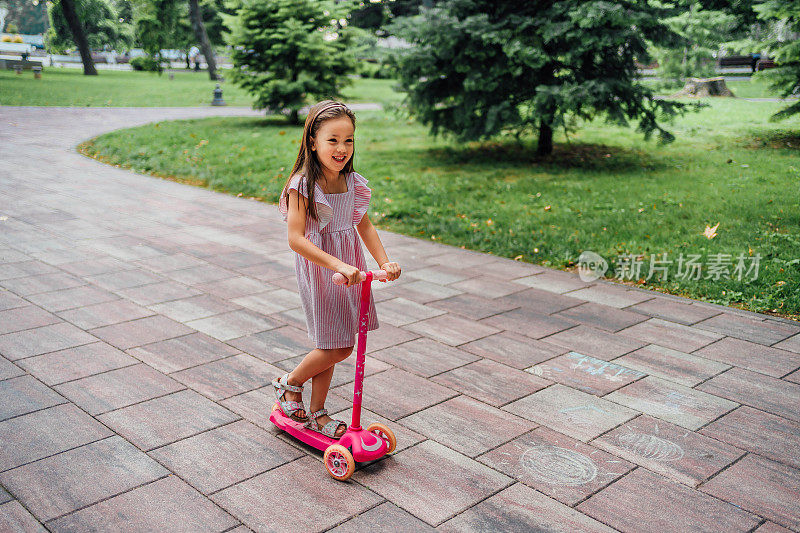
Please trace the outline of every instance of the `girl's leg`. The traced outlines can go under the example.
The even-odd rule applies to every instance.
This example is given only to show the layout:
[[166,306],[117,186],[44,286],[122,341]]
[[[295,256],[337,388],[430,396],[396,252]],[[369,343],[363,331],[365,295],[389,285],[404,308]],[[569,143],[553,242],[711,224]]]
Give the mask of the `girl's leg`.
[[[288,381],[289,385],[302,386],[307,380],[312,379],[312,390],[311,409],[315,411],[322,408],[328,391],[333,373],[333,365],[347,358],[352,352],[352,347],[344,348],[323,350],[318,348],[310,351],[297,367],[289,374]],[[303,397],[301,393],[286,391],[285,400],[301,401]],[[323,416],[317,419],[322,426],[329,421],[329,417]],[[298,410],[297,414],[302,417],[307,413]]]

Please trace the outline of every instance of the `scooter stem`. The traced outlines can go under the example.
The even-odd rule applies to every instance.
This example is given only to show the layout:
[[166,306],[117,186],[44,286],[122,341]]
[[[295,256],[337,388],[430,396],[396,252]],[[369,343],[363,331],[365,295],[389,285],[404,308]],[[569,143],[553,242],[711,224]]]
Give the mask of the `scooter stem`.
[[370,290],[373,273],[368,271],[365,278],[361,284],[361,294],[359,318],[356,368],[356,372],[354,385],[353,406],[351,429],[360,429],[360,421],[365,360],[366,342],[368,323],[368,317],[370,298]]

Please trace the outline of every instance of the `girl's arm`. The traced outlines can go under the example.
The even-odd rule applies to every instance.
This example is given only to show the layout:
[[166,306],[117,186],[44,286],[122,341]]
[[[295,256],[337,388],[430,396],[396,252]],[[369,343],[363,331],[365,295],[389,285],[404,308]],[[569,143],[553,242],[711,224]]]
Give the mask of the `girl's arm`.
[[290,248],[310,261],[322,267],[341,273],[348,280],[347,287],[360,281],[359,269],[344,262],[319,248],[305,237],[305,230],[308,200],[293,189],[289,191],[287,220],[288,226],[288,239]]
[[376,229],[369,218],[368,214],[365,213],[359,223],[356,227],[362,240],[373,257],[381,269],[386,270],[388,275],[388,282],[398,278],[400,274],[400,266],[395,262],[390,262],[381,241]]

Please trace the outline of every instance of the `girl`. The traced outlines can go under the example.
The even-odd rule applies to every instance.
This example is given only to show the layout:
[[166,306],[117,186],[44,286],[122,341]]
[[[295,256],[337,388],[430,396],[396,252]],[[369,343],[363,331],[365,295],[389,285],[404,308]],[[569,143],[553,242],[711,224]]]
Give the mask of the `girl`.
[[[343,103],[327,100],[312,107],[306,119],[299,154],[280,197],[279,209],[288,225],[289,247],[296,252],[295,265],[301,299],[306,318],[309,336],[316,346],[293,371],[272,382],[283,413],[296,421],[305,422],[305,427],[337,439],[346,431],[347,423],[329,418],[324,406],[335,364],[350,356],[354,346],[360,296],[360,271],[367,269],[358,234],[380,268],[387,271],[389,281],[397,279],[402,271],[398,263],[389,261],[377,232],[366,213],[371,195],[366,179],[353,171],[355,116]],[[312,378],[310,412],[306,414],[302,399],[303,384]],[[377,329],[378,323],[372,297],[369,306],[368,330]],[[346,285],[334,285],[331,278],[336,271],[347,279]]]

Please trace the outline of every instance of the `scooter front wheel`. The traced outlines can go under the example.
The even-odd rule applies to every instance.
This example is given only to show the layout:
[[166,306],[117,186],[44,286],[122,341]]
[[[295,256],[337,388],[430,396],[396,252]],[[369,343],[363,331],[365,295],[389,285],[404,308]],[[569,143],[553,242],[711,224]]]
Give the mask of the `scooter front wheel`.
[[333,478],[342,481],[346,481],[351,477],[355,469],[355,462],[351,453],[347,448],[339,444],[332,444],[325,450],[324,457],[324,463],[327,471]]
[[366,430],[372,433],[386,442],[387,446],[386,454],[392,453],[396,447],[396,438],[392,430],[383,424],[379,423],[371,423]]

